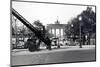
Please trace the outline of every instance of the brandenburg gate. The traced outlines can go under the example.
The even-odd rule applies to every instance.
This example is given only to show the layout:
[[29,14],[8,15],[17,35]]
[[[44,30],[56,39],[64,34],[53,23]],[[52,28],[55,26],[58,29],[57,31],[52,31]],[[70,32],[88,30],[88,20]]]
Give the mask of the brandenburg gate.
[[60,24],[58,20],[57,20],[55,24],[47,24],[47,29],[51,35],[52,33],[56,39],[58,36],[59,38],[64,37],[65,34],[64,29],[65,31],[65,26],[68,24]]

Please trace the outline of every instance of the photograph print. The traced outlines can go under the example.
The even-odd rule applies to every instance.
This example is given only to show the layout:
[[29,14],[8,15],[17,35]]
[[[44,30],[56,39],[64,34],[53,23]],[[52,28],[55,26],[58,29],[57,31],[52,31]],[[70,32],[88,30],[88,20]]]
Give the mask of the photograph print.
[[12,0],[11,3],[11,22],[10,20],[11,24],[11,66],[24,66],[50,64],[68,63],[83,62],[87,62],[96,61],[96,6],[94,5],[73,4],[61,3],[46,2],[28,1]]

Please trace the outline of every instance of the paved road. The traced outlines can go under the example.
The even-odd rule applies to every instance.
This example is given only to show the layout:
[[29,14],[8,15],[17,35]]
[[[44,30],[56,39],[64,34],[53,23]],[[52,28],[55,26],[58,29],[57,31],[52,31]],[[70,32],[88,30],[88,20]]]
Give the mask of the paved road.
[[50,63],[54,63],[67,62],[82,61],[94,61],[95,59],[95,47],[82,47],[84,48],[72,47],[74,48],[69,48],[63,49],[65,48],[61,49],[54,49],[50,51],[46,50],[44,50],[36,52],[30,52],[27,50],[18,51],[14,53],[13,51],[12,55],[12,65],[20,65],[35,64],[39,64]]

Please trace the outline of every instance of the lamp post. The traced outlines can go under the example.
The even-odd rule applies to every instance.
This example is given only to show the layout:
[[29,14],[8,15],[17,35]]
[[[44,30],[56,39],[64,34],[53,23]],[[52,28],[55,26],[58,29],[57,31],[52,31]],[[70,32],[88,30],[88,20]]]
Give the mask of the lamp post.
[[78,19],[79,19],[79,31],[80,43],[80,48],[82,48],[81,40],[82,42],[81,35],[81,23],[82,17],[80,15]]
[[71,24],[71,27],[73,27],[73,24]]
[[13,15],[13,17],[15,24],[15,36],[16,40],[14,48],[17,48],[17,22],[16,24],[17,20]]
[[[73,31],[71,36],[72,42],[73,40]],[[72,29],[73,28],[73,24],[71,24]]]

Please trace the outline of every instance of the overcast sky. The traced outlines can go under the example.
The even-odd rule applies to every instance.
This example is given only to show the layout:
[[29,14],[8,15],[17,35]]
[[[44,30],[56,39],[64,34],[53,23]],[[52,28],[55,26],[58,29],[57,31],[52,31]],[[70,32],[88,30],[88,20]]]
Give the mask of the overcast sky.
[[[12,7],[25,18],[31,23],[35,21],[35,20],[39,20],[44,24],[42,25],[52,24],[50,23],[54,24],[57,19],[59,20],[61,24],[67,24],[68,22],[69,21],[73,18],[77,16],[79,14],[80,14],[84,9],[85,11],[87,6],[82,6],[68,5],[53,4],[36,3],[22,2],[14,2],[16,1],[12,2]],[[93,10],[95,10],[95,7],[93,7]]]

